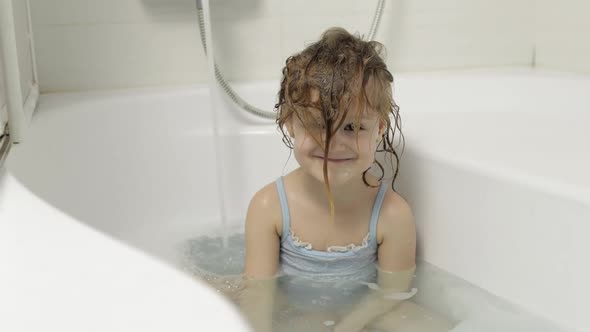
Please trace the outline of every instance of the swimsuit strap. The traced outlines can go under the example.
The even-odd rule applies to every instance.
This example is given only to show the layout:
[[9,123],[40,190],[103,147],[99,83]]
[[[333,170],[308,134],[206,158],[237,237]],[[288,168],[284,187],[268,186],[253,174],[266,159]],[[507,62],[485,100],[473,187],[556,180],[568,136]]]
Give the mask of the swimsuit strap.
[[282,212],[282,223],[283,227],[282,232],[284,234],[288,234],[290,225],[290,216],[288,204],[282,176],[276,180],[277,191],[279,195]]
[[371,237],[376,239],[377,225],[379,217],[381,207],[386,193],[388,188],[388,184],[386,181],[382,181],[378,193],[375,199],[370,222],[370,227],[369,232]]

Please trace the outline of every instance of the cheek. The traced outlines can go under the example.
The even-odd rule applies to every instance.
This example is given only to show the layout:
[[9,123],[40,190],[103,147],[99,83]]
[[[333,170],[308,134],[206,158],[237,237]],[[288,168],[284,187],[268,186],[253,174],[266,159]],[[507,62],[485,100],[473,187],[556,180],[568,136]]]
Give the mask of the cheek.
[[[373,155],[377,147],[376,139],[371,136],[373,135],[368,135],[364,137],[359,137],[358,142],[358,147],[360,152],[359,155],[363,155],[364,156],[369,155]],[[355,139],[354,138],[352,143],[354,146],[356,151],[356,149],[357,143]]]
[[312,138],[308,136],[304,133],[301,135],[296,137],[294,141],[294,152],[296,155],[302,156],[310,154],[314,149],[315,149],[316,145]]

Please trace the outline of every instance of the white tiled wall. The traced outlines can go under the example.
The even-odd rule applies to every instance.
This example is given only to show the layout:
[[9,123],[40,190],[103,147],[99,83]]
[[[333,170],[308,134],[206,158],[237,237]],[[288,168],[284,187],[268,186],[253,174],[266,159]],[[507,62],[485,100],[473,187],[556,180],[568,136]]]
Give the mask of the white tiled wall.
[[590,2],[586,0],[567,0],[561,1],[537,0],[535,31],[536,29],[536,65],[541,67],[586,73],[590,73],[590,36],[590,22],[588,18],[590,11]]
[[[200,44],[194,0],[31,0],[37,52],[38,69],[42,92],[116,88],[152,85],[179,85],[206,82],[206,61]],[[529,65],[532,60],[534,37],[533,21],[534,9],[533,0],[510,1],[506,0],[388,0],[377,38],[387,46],[388,63],[395,72],[479,66]],[[359,34],[368,34],[377,0],[289,0],[211,0],[214,42],[217,61],[229,80],[277,79],[287,56],[301,49],[306,43],[317,39],[327,27],[339,25]]]
[[109,89],[156,85],[182,85],[205,81],[207,72],[206,63],[199,41],[198,28],[195,17],[195,4],[190,0],[31,0],[39,79],[42,92],[100,89]]
[[514,1],[502,0],[493,1],[483,0],[465,0],[443,1],[416,0],[412,1],[396,1],[397,8],[393,13],[395,18],[389,20],[387,44],[393,68],[416,71],[446,68],[486,66],[529,65],[533,48],[532,19],[531,1],[527,0]]

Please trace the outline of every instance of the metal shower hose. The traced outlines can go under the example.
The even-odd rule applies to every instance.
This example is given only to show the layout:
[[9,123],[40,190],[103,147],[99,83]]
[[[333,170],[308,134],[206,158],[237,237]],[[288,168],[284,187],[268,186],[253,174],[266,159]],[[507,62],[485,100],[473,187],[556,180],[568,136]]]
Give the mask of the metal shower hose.
[[[250,104],[243,100],[231,87],[222,75],[217,65],[214,60],[214,67],[215,77],[220,86],[235,104],[250,113],[259,117],[275,120],[277,115],[273,112],[265,111]],[[377,5],[376,10],[370,29],[368,36],[368,40],[373,40],[379,26],[385,4],[385,0],[379,0]],[[207,54],[205,31],[205,25],[203,16],[203,12],[201,0],[196,0],[197,12],[198,13],[197,17],[199,25],[200,34],[202,45],[206,56]]]

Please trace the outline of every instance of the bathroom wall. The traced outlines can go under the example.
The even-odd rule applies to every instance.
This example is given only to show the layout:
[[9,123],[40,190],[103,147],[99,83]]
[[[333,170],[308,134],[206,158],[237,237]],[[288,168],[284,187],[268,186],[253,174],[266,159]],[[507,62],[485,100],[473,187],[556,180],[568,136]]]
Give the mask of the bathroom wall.
[[[200,44],[194,0],[31,0],[39,77],[42,92],[107,89],[161,85],[182,85],[206,82],[206,61]],[[395,72],[486,66],[525,66],[531,64],[534,46],[533,0],[458,0],[448,1],[426,0],[388,0],[377,38],[388,48],[388,63]],[[317,38],[325,28],[338,25],[363,35],[368,33],[377,1],[337,0],[312,1],[308,0],[211,0],[214,42],[217,61],[228,79],[236,81],[278,79],[286,57]]]
[[537,66],[543,68],[562,70],[584,73],[590,73],[590,39],[588,35],[590,31],[590,20],[587,19],[590,12],[590,2],[583,0],[567,0],[561,1],[537,0],[535,28],[536,50],[535,61]]
[[189,0],[31,0],[31,8],[34,25],[38,72],[42,92],[122,88],[155,85],[179,85],[205,82],[206,74],[206,62],[198,40],[198,28],[195,17],[195,4]]

